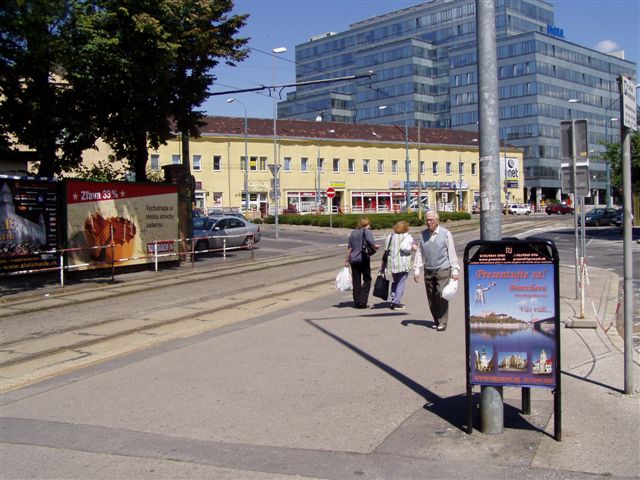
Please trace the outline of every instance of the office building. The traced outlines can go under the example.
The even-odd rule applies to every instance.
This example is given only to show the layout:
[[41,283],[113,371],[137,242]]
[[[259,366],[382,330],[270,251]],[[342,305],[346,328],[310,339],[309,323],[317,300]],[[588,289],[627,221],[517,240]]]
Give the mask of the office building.
[[[346,83],[322,84],[300,87],[277,106],[279,118],[313,119],[320,115],[324,121],[403,125],[405,121],[414,126],[477,131],[478,118],[476,24],[475,2],[471,0],[433,0],[415,6],[356,22],[345,32],[329,32],[311,37],[308,42],[296,46],[296,78],[298,82],[375,72],[373,79]],[[635,78],[636,64],[624,59],[623,53],[605,54],[573,43],[564,38],[562,26],[555,26],[553,5],[542,0],[495,0],[499,97],[500,141],[521,148],[524,153],[524,185],[520,185],[524,199],[539,206],[541,202],[563,200],[566,195],[561,190],[560,165],[560,121],[572,119],[587,119],[593,196],[587,203],[603,203],[608,184],[607,166],[600,158],[603,141],[619,141],[619,112],[617,75]]]

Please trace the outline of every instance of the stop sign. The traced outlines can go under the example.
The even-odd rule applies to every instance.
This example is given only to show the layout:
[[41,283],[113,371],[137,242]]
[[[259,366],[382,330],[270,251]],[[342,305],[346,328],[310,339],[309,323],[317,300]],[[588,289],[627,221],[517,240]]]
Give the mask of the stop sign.
[[326,189],[326,195],[328,198],[332,198],[335,197],[335,189],[332,187],[330,187]]

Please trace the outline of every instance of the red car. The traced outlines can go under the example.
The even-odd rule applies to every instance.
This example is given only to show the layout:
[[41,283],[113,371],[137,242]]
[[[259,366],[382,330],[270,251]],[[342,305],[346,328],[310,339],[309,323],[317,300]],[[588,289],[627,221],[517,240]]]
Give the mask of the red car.
[[548,215],[555,214],[563,214],[561,215],[569,214],[573,214],[575,209],[565,204],[552,204],[545,207],[545,211]]

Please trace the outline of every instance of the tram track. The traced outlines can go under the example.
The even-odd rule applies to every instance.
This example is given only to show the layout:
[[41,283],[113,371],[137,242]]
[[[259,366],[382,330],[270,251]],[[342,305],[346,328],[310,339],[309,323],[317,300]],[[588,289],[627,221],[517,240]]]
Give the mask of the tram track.
[[[164,342],[241,322],[260,315],[293,306],[333,292],[333,280],[345,252],[334,247],[321,248],[313,253],[291,253],[259,260],[234,262],[226,265],[214,264],[194,271],[168,272],[159,278],[155,273],[144,279],[136,279],[114,285],[106,285],[96,289],[61,292],[46,298],[23,298],[3,304],[0,325],[12,316],[40,313],[47,311],[43,302],[49,302],[49,309],[61,310],[92,306],[102,307],[110,298],[127,301],[153,289],[155,293],[170,292],[179,288],[186,293],[168,308],[149,306],[134,313],[53,330],[28,335],[0,342],[0,391],[5,391],[66,370],[80,367]],[[224,293],[212,298],[191,291],[190,285],[200,285],[205,282],[220,286]],[[469,229],[456,229],[459,250],[470,240],[477,238],[476,227]],[[242,277],[247,283],[228,281]],[[544,228],[556,222],[546,221]]]

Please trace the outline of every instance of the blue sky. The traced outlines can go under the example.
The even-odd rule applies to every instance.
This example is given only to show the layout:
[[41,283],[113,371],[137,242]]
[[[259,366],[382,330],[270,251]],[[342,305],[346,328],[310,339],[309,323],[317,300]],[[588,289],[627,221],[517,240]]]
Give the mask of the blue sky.
[[[249,47],[254,49],[248,59],[234,67],[220,65],[214,70],[217,80],[211,92],[250,88],[274,83],[278,84],[295,83],[295,67],[294,58],[295,46],[308,41],[309,37],[328,32],[341,32],[347,30],[350,24],[381,14],[419,4],[420,0],[235,0],[234,13],[247,13],[251,15],[246,26],[239,34],[244,37],[250,37]],[[555,0],[550,2],[555,6],[555,25],[564,31],[565,40],[601,51],[624,50],[626,59],[639,63],[640,57],[640,0]],[[248,117],[273,118],[273,100],[265,94],[245,93],[212,97],[201,107],[207,115],[244,116],[243,106],[238,103],[226,103],[227,98],[234,96],[246,105]],[[274,57],[269,54],[274,47],[286,47],[289,51]]]

